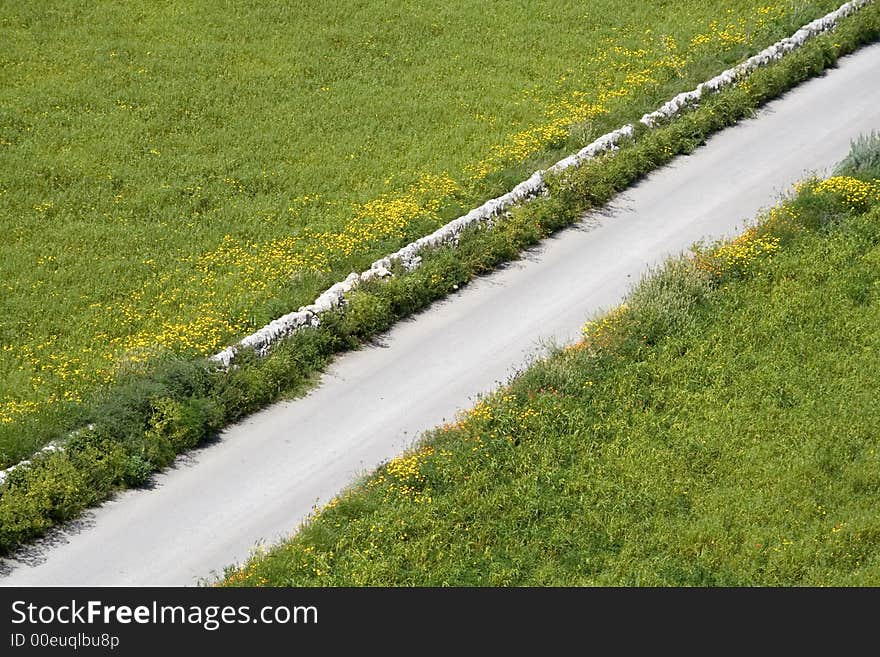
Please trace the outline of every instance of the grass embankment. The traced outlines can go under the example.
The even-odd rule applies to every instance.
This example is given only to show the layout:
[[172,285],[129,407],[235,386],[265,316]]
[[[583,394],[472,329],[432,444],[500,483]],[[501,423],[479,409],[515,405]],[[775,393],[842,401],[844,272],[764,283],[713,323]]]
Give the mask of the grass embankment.
[[90,418],[88,405],[97,390],[152,358],[209,354],[278,316],[312,300],[327,286],[510,186],[538,167],[612,129],[838,5],[838,0],[812,0],[646,3],[544,1],[526,4],[502,0],[487,8],[470,3],[370,3],[358,8],[317,2],[288,7],[165,2],[136,7],[119,2],[7,3],[0,24],[0,233],[0,469],[16,462],[52,438]]
[[701,248],[693,257],[674,260],[641,282],[622,308],[584,327],[584,341],[533,366],[507,387],[478,404],[456,424],[431,433],[417,450],[395,459],[323,509],[289,542],[227,574],[226,585],[880,585],[880,404],[875,393],[880,385],[880,143],[877,139],[868,165],[824,181],[812,181],[734,241]]
[[521,250],[577,219],[584,210],[599,206],[645,174],[682,153],[690,152],[716,131],[749,115],[756,107],[835,63],[837,58],[880,36],[880,4],[873,3],[845,21],[832,33],[822,36],[775,64],[751,75],[747,82],[711,98],[667,127],[650,131],[638,127],[636,138],[614,155],[596,161],[560,179],[549,181],[550,193],[515,209],[491,230],[472,230],[463,235],[458,248],[445,248],[426,254],[419,270],[359,288],[350,298],[344,315],[324,315],[321,329],[303,331],[262,359],[244,354],[234,370],[222,375],[202,360],[168,359],[124,377],[82,416],[93,425],[67,444],[64,452],[41,456],[29,468],[16,470],[0,488],[0,552],[8,551],[109,496],[115,489],[143,483],[151,472],[168,464],[177,453],[195,445],[222,427],[282,396],[303,389],[336,352],[353,347],[500,263],[519,257]]

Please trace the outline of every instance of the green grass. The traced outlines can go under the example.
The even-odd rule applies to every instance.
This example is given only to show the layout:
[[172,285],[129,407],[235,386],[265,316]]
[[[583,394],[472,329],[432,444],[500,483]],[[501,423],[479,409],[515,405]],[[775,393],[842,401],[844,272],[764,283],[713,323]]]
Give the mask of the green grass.
[[[82,428],[61,453],[38,456],[29,467],[16,470],[0,487],[0,552],[7,552],[123,488],[144,483],[152,472],[166,466],[177,453],[215,434],[219,428],[280,398],[305,390],[336,353],[357,347],[399,319],[412,315],[472,279],[519,255],[547,235],[577,220],[585,210],[598,207],[641,177],[680,154],[691,152],[713,133],[750,115],[756,108],[804,80],[822,73],[842,56],[880,37],[880,4],[874,3],[842,22],[834,32],[820,37],[777,63],[753,73],[745,82],[704,100],[701,106],[656,131],[637,126],[636,137],[612,156],[603,157],[548,183],[550,193],[517,207],[490,229],[466,230],[457,246],[425,253],[421,267],[410,273],[399,271],[390,280],[364,285],[348,297],[345,314],[324,314],[320,329],[301,332],[260,359],[244,352],[229,373],[223,374],[205,360],[172,357],[130,366],[74,418]],[[53,437],[51,426],[41,414],[19,435]]]
[[5,2],[0,16],[0,232],[0,467],[8,466],[84,420],[99,391],[153,359],[204,355],[312,299],[327,285],[522,179],[526,174],[650,109],[839,4],[832,0],[646,3],[544,1],[526,4],[504,0],[486,6],[469,3],[382,3],[231,6],[227,3]]
[[[539,362],[451,425],[430,433],[417,449],[392,461],[316,513],[294,539],[226,574],[225,585],[315,586],[386,585],[695,586],[880,585],[880,409],[876,394],[880,380],[880,171],[849,162],[843,170],[873,183],[846,177],[811,183],[735,241],[700,248],[693,257],[671,261],[642,282],[620,310],[586,325],[584,342]],[[855,150],[880,153],[880,140]]]

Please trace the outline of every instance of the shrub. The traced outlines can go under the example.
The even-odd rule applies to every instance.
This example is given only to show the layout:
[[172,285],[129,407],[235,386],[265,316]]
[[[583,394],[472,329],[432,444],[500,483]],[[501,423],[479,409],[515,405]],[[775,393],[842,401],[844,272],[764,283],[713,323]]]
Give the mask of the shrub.
[[868,178],[880,178],[880,132],[874,131],[869,134],[859,136],[852,141],[850,151],[846,158],[840,162],[834,170],[835,175],[847,176],[846,175]]

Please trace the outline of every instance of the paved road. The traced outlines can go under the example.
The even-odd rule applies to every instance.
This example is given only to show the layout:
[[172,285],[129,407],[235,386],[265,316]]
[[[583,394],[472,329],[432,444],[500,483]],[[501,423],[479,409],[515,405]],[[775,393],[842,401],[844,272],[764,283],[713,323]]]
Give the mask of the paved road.
[[420,432],[454,416],[456,410],[471,405],[474,395],[492,389],[540,350],[544,339],[571,340],[587,317],[618,303],[631,285],[648,268],[702,238],[735,234],[744,222],[808,172],[822,172],[846,154],[850,140],[859,133],[880,128],[880,44],[842,60],[840,68],[807,83],[767,107],[756,118],[721,133],[691,156],[680,158],[615,200],[608,212],[586,218],[583,225],[560,234],[523,260],[466,287],[459,293],[390,331],[378,345],[341,357],[307,398],[275,405],[224,431],[219,441],[188,456],[157,479],[154,489],[126,492],[19,557],[1,564],[3,585],[188,585],[246,557],[257,541],[271,542],[293,530],[315,504],[325,502],[359,475],[405,449]]

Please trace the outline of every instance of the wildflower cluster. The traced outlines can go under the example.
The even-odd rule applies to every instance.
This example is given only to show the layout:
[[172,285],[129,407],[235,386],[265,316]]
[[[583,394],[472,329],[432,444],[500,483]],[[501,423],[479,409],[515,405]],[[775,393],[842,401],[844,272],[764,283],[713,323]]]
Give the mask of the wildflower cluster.
[[487,421],[492,419],[492,408],[488,402],[484,400],[475,404],[468,414],[471,419]]
[[39,406],[37,402],[25,400],[26,401],[19,401],[12,399],[8,399],[0,404],[0,424],[6,424],[11,423],[17,420],[22,416],[35,412]]
[[[223,584],[227,586],[250,585],[263,585],[268,584],[268,580],[262,577],[254,579],[254,576],[262,558],[268,554],[268,550],[265,545],[260,545],[256,548],[251,550],[248,561],[241,566],[227,573]],[[221,584],[216,582],[215,587]]]
[[527,406],[518,413],[517,418],[519,429],[525,431],[529,430],[532,426],[537,425],[536,421],[540,419],[541,415],[538,410],[530,406]]
[[422,466],[426,459],[435,453],[434,447],[427,446],[416,452],[398,457],[389,462],[385,469],[385,475],[380,483],[387,483],[387,490],[393,494],[409,499],[415,502],[431,502],[430,491],[426,489],[427,478],[422,471]]
[[770,234],[777,235],[787,232],[800,230],[803,226],[800,220],[801,213],[796,204],[787,202],[773,207],[765,213],[760,222],[764,232]]
[[623,324],[629,310],[628,306],[624,303],[615,308],[600,318],[586,323],[582,328],[582,340],[578,345],[577,349],[607,349],[613,346]]
[[762,232],[755,227],[751,227],[733,240],[722,244],[706,254],[697,254],[695,261],[696,268],[711,274],[716,278],[720,278],[732,273],[739,274],[745,273],[763,258],[770,256],[779,250],[780,238]]
[[846,205],[847,209],[853,212],[862,212],[866,210],[872,205],[880,202],[880,180],[866,181],[848,176],[833,176],[812,185],[812,191],[820,194],[824,193],[833,194],[842,199]]

